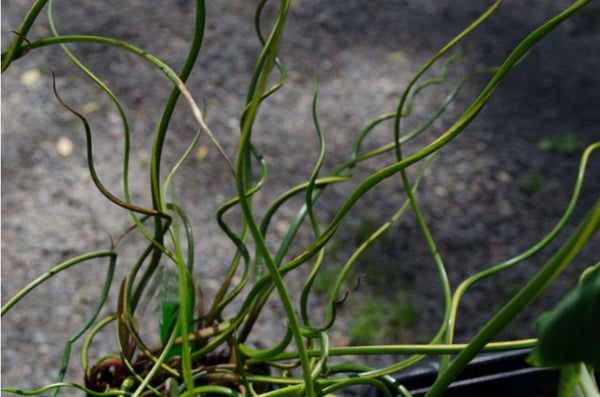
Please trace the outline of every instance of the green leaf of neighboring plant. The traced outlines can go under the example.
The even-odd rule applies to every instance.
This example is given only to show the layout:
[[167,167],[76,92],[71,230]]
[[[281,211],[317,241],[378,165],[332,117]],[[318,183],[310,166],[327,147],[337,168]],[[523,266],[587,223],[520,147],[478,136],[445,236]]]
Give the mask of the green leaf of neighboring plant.
[[587,363],[600,368],[600,343],[598,343],[598,335],[600,335],[600,267],[596,266],[591,273],[587,274],[578,287],[565,296],[554,309],[541,315],[538,320],[537,327],[538,342],[533,352],[528,358],[528,362],[534,365],[551,367],[582,362]]

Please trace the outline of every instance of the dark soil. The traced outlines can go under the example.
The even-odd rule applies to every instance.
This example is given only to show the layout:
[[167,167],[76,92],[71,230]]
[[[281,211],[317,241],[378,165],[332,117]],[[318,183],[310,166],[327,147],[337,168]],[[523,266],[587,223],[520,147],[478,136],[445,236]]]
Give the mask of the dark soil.
[[[571,196],[582,148],[600,138],[600,4],[593,2],[545,38],[509,75],[479,116],[456,140],[442,150],[430,167],[419,190],[419,203],[443,258],[453,287],[470,274],[515,256],[542,238],[558,222]],[[377,0],[324,1],[306,0],[293,3],[280,56],[290,71],[286,85],[264,105],[255,132],[255,142],[271,165],[269,183],[256,198],[258,208],[288,188],[308,179],[319,148],[310,113],[314,78],[319,82],[318,115],[328,143],[328,157],[323,174],[344,160],[357,131],[375,116],[395,110],[402,91],[415,72],[452,37],[484,11],[488,3],[476,0],[451,1]],[[111,103],[57,48],[35,50],[12,65],[2,77],[2,297],[3,303],[35,277],[60,262],[85,252],[109,248],[110,236],[117,237],[131,224],[130,216],[101,197],[90,180],[86,166],[84,137],[80,122],[54,100],[48,67],[55,71],[61,96],[77,109],[86,109],[94,134],[94,153],[99,175],[108,188],[121,196],[122,126]],[[367,272],[360,288],[352,293],[332,332],[332,345],[352,343],[352,327],[362,315],[361,304],[373,297],[413,308],[418,313],[411,324],[389,320],[373,336],[377,342],[424,342],[437,331],[443,308],[437,271],[414,217],[408,213],[361,259],[353,278]],[[2,385],[33,389],[54,380],[65,338],[79,327],[100,294],[106,264],[99,261],[70,270],[51,279],[2,319]],[[245,2],[209,1],[204,49],[188,85],[197,100],[206,104],[208,122],[231,157],[235,155],[238,125],[247,86],[260,47],[253,31],[253,6]],[[98,2],[87,0],[71,4],[58,1],[55,13],[60,33],[91,33],[120,38],[146,49],[177,69],[182,65],[192,28],[192,2],[176,0],[158,2],[127,0]],[[121,51],[94,45],[71,47],[115,91],[131,117],[133,139],[130,176],[134,202],[150,206],[148,164],[156,121],[171,87],[159,71]],[[406,131],[428,117],[462,76],[479,68],[498,65],[524,36],[571,2],[508,0],[460,46],[468,56],[451,66],[446,83],[423,92],[405,126]],[[207,297],[216,291],[233,246],[219,231],[213,215],[217,207],[235,193],[231,177],[218,154],[205,139],[209,151],[205,159],[191,158],[177,179],[178,198],[197,227],[197,276]],[[470,290],[460,309],[456,339],[464,342],[554,253],[600,193],[600,164],[597,154],[591,160],[575,217],[561,236],[540,255]],[[388,180],[363,199],[335,237],[326,264],[335,274],[359,243],[404,202],[400,177]],[[600,260],[598,235],[539,299],[497,338],[532,338],[535,318],[574,286],[582,269]],[[411,153],[443,132],[487,83],[485,75],[470,82],[445,114],[425,136],[406,146],[405,153]],[[196,128],[186,105],[178,108],[166,146],[164,171],[185,150]],[[10,1],[2,4],[2,48],[6,49],[30,1]],[[283,328],[281,307],[273,299],[262,322],[259,343],[269,346]],[[129,235],[121,246],[117,281],[125,275],[144,245],[144,239]],[[318,205],[323,223],[333,215],[352,186],[330,188]],[[274,220],[273,238],[280,237],[301,201],[297,201]],[[93,345],[93,359],[115,352],[113,335],[104,335]],[[394,130],[388,122],[365,145],[365,150],[390,142]],[[367,162],[357,174],[357,181],[395,159],[391,155]],[[572,153],[564,143],[553,150],[539,150],[540,141],[559,138],[575,141]],[[31,32],[30,41],[49,34],[43,16]],[[63,137],[73,142],[73,153],[61,157],[56,145]],[[294,291],[301,289],[303,272],[287,277]],[[39,69],[41,77],[25,84],[22,76]],[[314,313],[320,314],[325,297],[317,294]],[[116,308],[115,287],[109,298],[107,313]],[[82,372],[75,370],[67,378],[82,381]],[[388,361],[369,357],[368,363],[381,364]],[[292,255],[305,244],[301,238]],[[427,77],[438,74],[439,65]]]

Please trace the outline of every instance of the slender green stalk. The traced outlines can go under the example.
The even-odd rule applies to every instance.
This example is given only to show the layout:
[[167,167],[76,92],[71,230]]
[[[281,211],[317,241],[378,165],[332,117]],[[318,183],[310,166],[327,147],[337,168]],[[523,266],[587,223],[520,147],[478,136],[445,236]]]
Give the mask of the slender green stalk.
[[48,0],[36,0],[31,7],[24,19],[23,19],[15,37],[11,43],[9,48],[6,52],[2,54],[1,72],[3,73],[14,60],[17,59],[17,54],[23,55],[20,51],[28,33],[36,19]]
[[264,359],[268,360],[284,351],[292,340],[292,331],[288,328],[286,332],[282,341],[278,344],[272,348],[260,351],[253,349],[249,348],[243,344],[239,344],[239,348],[241,352],[246,356],[255,359]]
[[193,388],[191,391],[181,394],[181,397],[188,397],[208,394],[209,395],[222,395],[240,397],[244,396],[240,393],[234,391],[227,387],[219,386],[201,386]]
[[181,71],[175,80],[177,81],[176,85],[173,89],[167,101],[156,132],[153,143],[151,161],[151,180],[153,204],[156,210],[161,210],[164,204],[161,199],[160,191],[160,167],[162,154],[162,150],[171,118],[176,105],[181,93],[180,85],[184,84],[192,71],[202,45],[204,34],[206,14],[204,0],[195,0],[195,20],[193,37],[188,54]]
[[[106,301],[113,279],[116,262],[116,255],[110,257],[110,261],[105,279],[100,296],[97,301],[88,318],[80,328],[68,338],[64,348],[62,360],[56,380],[56,384],[63,381],[69,364],[72,344],[80,338],[93,324],[98,316]],[[53,397],[57,395],[60,389],[61,388],[57,388],[52,391],[51,397]]]
[[579,386],[583,393],[584,397],[600,397],[600,393],[598,391],[598,387],[593,376],[588,369],[584,363],[579,363],[580,371],[580,375]]
[[32,390],[24,390],[12,388],[0,388],[1,391],[3,392],[25,396],[36,396],[46,392],[61,388],[72,388],[83,392],[90,396],[105,397],[115,396],[120,397],[131,396],[131,393],[121,390],[114,390],[116,391],[109,390],[101,392],[96,391],[75,383],[65,382],[61,382],[59,383],[53,383],[38,389]]
[[387,397],[392,397],[389,388],[382,382],[378,380],[374,379],[357,377],[358,378],[352,378],[324,388],[322,392],[324,396],[325,395],[333,393],[339,390],[353,386],[360,385],[367,385],[376,388],[380,392],[382,396]]
[[78,256],[62,263],[52,268],[48,271],[39,276],[22,289],[6,303],[2,306],[1,315],[4,316],[12,307],[33,290],[55,275],[76,265],[93,259],[97,259],[107,257],[110,259],[109,268],[112,268],[116,262],[117,254],[111,251],[97,251]]
[[[319,223],[313,209],[313,203],[315,198],[313,194],[315,190],[316,181],[325,158],[326,146],[325,140],[318,121],[317,110],[318,86],[315,81],[312,110],[313,120],[320,147],[317,159],[307,185],[305,197],[305,204],[308,216],[311,223],[315,239],[319,237],[321,232]],[[317,259],[301,293],[300,303],[301,307],[301,314],[303,321],[306,326],[310,326],[310,321],[308,311],[308,299],[311,287],[322,265],[325,252],[322,248],[318,255]]]
[[[418,345],[412,344],[390,345],[354,346],[342,347],[332,347],[329,352],[330,356],[363,355],[414,354],[440,355],[451,353],[460,353],[469,345],[465,343],[463,344],[424,344]],[[497,352],[528,348],[532,347],[536,343],[537,339],[526,339],[524,340],[501,342],[491,342],[486,344],[483,351],[488,352]],[[293,352],[288,354],[281,354],[271,358],[278,360],[287,360],[295,357]],[[307,352],[311,356],[318,356],[319,350],[311,350]]]
[[95,326],[91,329],[84,341],[82,346],[81,355],[81,362],[82,368],[85,374],[89,376],[89,348],[95,335],[102,329],[112,322],[116,320],[117,316],[114,314],[107,317],[102,320]]
[[[132,395],[132,397],[139,397],[144,391],[149,384],[149,382],[153,379],[155,375],[161,367],[167,356],[177,336],[177,332],[173,332],[167,342],[163,351],[156,361],[153,366],[144,378],[142,382],[135,391]],[[178,329],[180,325],[178,321],[174,329]]]
[[[130,131],[129,122],[125,111],[122,105],[116,96],[108,86],[88,68],[78,59],[72,51],[71,52],[66,44],[59,45],[63,51],[75,65],[91,79],[100,89],[106,93],[116,107],[122,122],[124,135],[123,146],[123,168],[122,166],[124,195],[126,203],[131,205],[131,200],[129,186],[129,177],[130,137]],[[53,10],[54,0],[49,0],[48,5],[48,18],[50,27],[52,32],[55,37],[61,37],[56,27],[53,15]],[[130,212],[135,220],[137,220],[134,210]]]

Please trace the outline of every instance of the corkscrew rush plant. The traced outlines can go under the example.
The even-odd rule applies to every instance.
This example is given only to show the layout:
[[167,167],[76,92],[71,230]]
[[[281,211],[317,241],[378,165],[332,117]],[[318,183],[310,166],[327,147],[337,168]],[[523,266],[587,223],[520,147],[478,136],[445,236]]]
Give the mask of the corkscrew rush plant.
[[[495,1],[484,13],[452,39],[415,74],[402,93],[395,110],[372,119],[358,132],[347,160],[323,176],[328,134],[319,125],[318,84],[314,84],[312,119],[319,153],[307,153],[306,159],[314,158],[307,181],[287,188],[260,213],[256,209],[257,193],[269,182],[269,165],[254,137],[261,132],[257,122],[259,112],[269,110],[268,99],[286,83],[287,71],[279,52],[291,1],[271,1],[278,11],[267,29],[263,14],[268,0],[257,1],[254,24],[261,50],[249,82],[244,106],[239,122],[239,135],[235,157],[231,159],[205,119],[216,109],[201,109],[186,83],[200,56],[207,19],[204,0],[195,0],[194,29],[186,58],[179,74],[158,57],[133,44],[116,38],[93,35],[62,35],[53,17],[54,0],[36,0],[23,20],[8,49],[2,52],[2,72],[27,54],[44,47],[57,47],[108,96],[121,118],[123,158],[121,167],[123,199],[106,188],[95,169],[93,131],[84,114],[60,94],[61,89],[52,70],[52,87],[56,100],[81,122],[86,141],[87,164],[91,178],[103,197],[130,213],[132,225],[126,233],[141,233],[148,243],[122,281],[113,280],[118,258],[115,247],[125,241],[115,240],[109,249],[86,253],[56,265],[24,287],[2,307],[2,316],[18,307],[19,300],[57,274],[91,262],[108,261],[101,294],[81,328],[67,338],[55,382],[33,391],[3,386],[2,392],[23,395],[58,394],[69,387],[94,396],[198,396],[202,395],[325,396],[360,384],[377,388],[384,396],[411,394],[390,376],[430,355],[440,359],[440,373],[426,396],[440,396],[470,360],[480,352],[512,350],[536,345],[537,339],[491,342],[493,338],[546,288],[586,244],[600,224],[600,198],[592,205],[579,227],[519,292],[484,325],[468,344],[453,343],[459,307],[465,292],[479,282],[534,257],[563,234],[579,202],[588,162],[600,144],[596,142],[583,151],[569,205],[552,230],[524,252],[466,278],[454,290],[446,274],[446,268],[416,194],[425,172],[439,151],[457,137],[477,116],[506,76],[540,40],[590,1],[579,0],[526,36],[497,67],[470,72],[451,88],[434,113],[410,131],[404,131],[403,121],[411,115],[418,96],[433,86],[447,82],[447,72],[462,55],[456,45],[494,13],[503,1]],[[352,291],[344,291],[344,283],[360,284],[350,277],[359,257],[409,210],[413,212],[433,260],[443,295],[444,316],[429,343],[333,347],[328,337],[338,310]],[[134,55],[161,71],[173,86],[156,127],[149,166],[151,209],[133,202],[129,180],[131,135],[128,113],[110,87],[79,59],[68,45],[75,43],[111,46]],[[216,222],[235,247],[222,282],[210,305],[201,281],[195,278],[194,226],[188,215],[197,209],[178,202],[173,180],[200,140],[206,139],[216,148],[237,192],[216,211]],[[356,203],[372,189],[395,176],[406,198],[374,232],[361,241],[335,278],[328,293],[325,315],[320,319],[308,304],[315,280],[326,265],[326,249],[343,221],[353,214]],[[414,152],[406,155],[405,143],[426,135],[468,82],[480,75],[491,75],[489,82],[451,126]],[[358,182],[329,222],[324,223],[316,205],[329,185],[351,182],[364,161],[392,152],[396,159]],[[196,133],[172,167],[164,174],[163,151],[175,110],[182,94],[198,125]],[[263,337],[276,342],[260,349],[248,343],[259,317],[271,297],[276,296],[285,313],[287,327],[284,335]],[[151,346],[137,323],[145,295],[152,293],[160,285],[159,346]],[[280,241],[271,237],[272,221],[287,202],[302,196],[304,201]],[[91,343],[115,322],[117,331],[115,353],[90,364]],[[73,342],[83,338],[80,364],[86,375],[82,383],[65,382]],[[408,355],[392,365],[375,368],[352,362],[352,355]],[[367,151],[362,150],[373,130],[392,121],[389,143]],[[285,275],[300,267],[308,268],[298,303],[294,301]],[[52,36],[29,41],[28,34],[46,6]],[[312,242],[290,260],[290,250],[303,224],[312,231]],[[225,219],[236,209],[242,214],[237,227]],[[438,77],[422,79],[433,66],[442,62]],[[106,302],[110,288],[119,289],[118,302]],[[103,307],[117,307],[117,312],[99,319]],[[415,164],[420,167],[413,181],[406,170]],[[347,362],[331,364],[331,357],[347,357]]]

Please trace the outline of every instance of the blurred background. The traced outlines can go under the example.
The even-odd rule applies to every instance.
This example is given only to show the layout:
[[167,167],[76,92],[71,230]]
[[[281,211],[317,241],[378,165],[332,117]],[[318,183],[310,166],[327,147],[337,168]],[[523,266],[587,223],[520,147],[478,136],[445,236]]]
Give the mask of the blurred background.
[[[429,168],[417,195],[454,287],[471,274],[516,255],[548,233],[561,216],[570,198],[582,149],[600,138],[600,4],[592,2],[542,41],[508,76],[475,122],[441,152]],[[268,185],[256,195],[257,211],[287,189],[308,179],[319,150],[311,113],[314,80],[319,83],[318,118],[328,144],[323,176],[346,159],[357,132],[375,117],[395,110],[406,83],[434,53],[492,4],[476,0],[368,0],[329,1],[305,0],[292,3],[279,56],[289,70],[286,85],[262,105],[253,140],[271,165]],[[88,118],[93,131],[94,157],[99,176],[110,190],[121,197],[122,125],[110,100],[78,71],[58,48],[37,49],[13,64],[2,76],[2,299],[3,303],[31,280],[61,262],[86,252],[105,249],[131,225],[129,214],[105,200],[91,182],[86,164],[84,132],[79,120],[60,105],[52,94],[50,68],[56,73],[60,95]],[[361,257],[347,285],[350,289],[360,274],[367,275],[342,309],[332,332],[332,344],[425,342],[437,331],[443,310],[441,290],[432,259],[413,215],[408,213]],[[65,340],[83,322],[101,291],[106,263],[93,261],[52,278],[2,319],[2,386],[36,388],[54,380]],[[202,52],[188,86],[198,102],[206,106],[206,120],[230,156],[234,156],[247,85],[261,47],[253,29],[254,2],[209,1],[207,5],[207,24]],[[75,3],[55,2],[55,20],[61,34],[95,34],[122,39],[143,48],[177,69],[182,65],[193,28],[193,1],[83,0]],[[132,139],[130,181],[133,202],[149,206],[149,165],[153,133],[171,86],[161,73],[132,55],[99,45],[71,45],[71,49],[114,90],[130,116]],[[213,212],[236,191],[223,160],[204,137],[176,179],[177,197],[196,227],[196,274],[208,300],[216,292],[234,247],[219,231]],[[508,1],[457,48],[465,54],[449,66],[446,83],[426,89],[415,102],[411,116],[404,123],[406,132],[428,119],[463,76],[475,70],[499,65],[524,36],[571,3],[567,1]],[[600,163],[596,154],[591,160],[578,208],[564,235],[540,255],[470,290],[459,310],[456,341],[464,341],[548,259],[600,193]],[[314,288],[315,323],[321,323],[327,288],[355,248],[404,202],[400,177],[389,179],[360,201],[330,244],[324,269]],[[597,238],[548,289],[546,293],[501,334],[498,339],[533,337],[535,318],[574,286],[582,269],[599,261]],[[467,107],[490,78],[486,74],[470,81],[445,113],[423,136],[406,146],[404,153],[409,155],[442,133]],[[184,152],[197,128],[184,102],[176,110],[164,151],[164,171]],[[361,165],[355,182],[330,188],[316,207],[325,225],[355,185],[379,167],[394,162],[393,153]],[[2,3],[2,49],[7,48],[31,2],[18,0]],[[252,340],[267,347],[284,329],[282,308],[274,298],[260,323],[261,337]],[[121,281],[146,243],[142,237],[130,234],[120,246],[116,282]],[[292,201],[272,223],[272,243],[278,242],[302,201]],[[392,122],[380,126],[365,143],[365,151],[393,140]],[[93,347],[94,359],[116,351],[113,336],[106,332]],[[51,34],[44,14],[32,28],[29,41]],[[285,277],[298,293],[308,269]],[[298,254],[311,236],[307,227],[289,255]],[[105,314],[116,310],[116,288],[112,288]],[[274,6],[265,10],[265,25],[274,14]],[[382,365],[386,360],[366,358],[367,364]],[[80,380],[82,373],[74,369],[67,378]],[[426,77],[436,77],[441,68],[441,62]],[[227,218],[235,225],[235,211]]]

